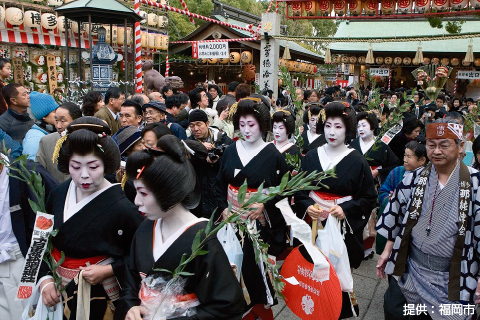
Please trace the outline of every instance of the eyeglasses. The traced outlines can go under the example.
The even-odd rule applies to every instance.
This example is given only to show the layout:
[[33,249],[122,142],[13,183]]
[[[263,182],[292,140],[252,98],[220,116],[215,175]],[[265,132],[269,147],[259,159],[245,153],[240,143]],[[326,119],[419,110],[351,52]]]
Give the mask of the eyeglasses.
[[115,99],[123,102],[126,101],[126,98],[124,97],[122,98],[117,98]]

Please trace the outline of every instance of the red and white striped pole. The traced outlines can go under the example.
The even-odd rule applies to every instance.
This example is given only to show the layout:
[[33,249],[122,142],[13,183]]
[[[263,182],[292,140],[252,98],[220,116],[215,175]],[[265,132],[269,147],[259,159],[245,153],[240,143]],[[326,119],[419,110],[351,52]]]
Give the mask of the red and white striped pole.
[[269,5],[266,11],[267,12],[269,12],[272,6],[274,0],[271,0]]
[[[142,85],[142,74],[141,51],[141,36],[140,23],[136,21],[135,26],[135,93],[141,93],[143,88]],[[135,0],[134,9],[136,14],[139,15],[140,2],[139,0]]]
[[276,7],[275,11],[277,14],[279,9],[278,6],[278,1],[276,1]]
[[165,77],[168,77],[169,75],[169,71],[170,67],[168,53],[166,56],[166,66]]
[[453,95],[456,95],[457,91],[458,75],[458,70],[455,77],[454,89],[453,91]]
[[[187,5],[184,0],[180,0],[181,3],[185,11],[186,12],[188,13],[189,11]],[[195,25],[195,21],[194,21],[193,17],[190,16],[189,18],[191,23]]]

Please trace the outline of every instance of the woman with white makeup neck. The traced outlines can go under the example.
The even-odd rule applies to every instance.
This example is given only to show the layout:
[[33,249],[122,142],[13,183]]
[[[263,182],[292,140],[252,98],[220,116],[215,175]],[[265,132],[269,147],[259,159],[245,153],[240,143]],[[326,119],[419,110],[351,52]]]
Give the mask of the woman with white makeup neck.
[[[190,257],[192,244],[199,230],[207,228],[208,219],[195,217],[190,211],[198,205],[201,195],[194,169],[187,156],[187,149],[181,141],[172,135],[161,137],[157,144],[157,150],[148,149],[134,153],[128,159],[126,166],[127,177],[133,180],[137,193],[135,204],[147,219],[140,226],[133,241],[123,294],[117,307],[115,315],[115,320],[140,320],[149,312],[144,306],[140,306],[139,294],[143,279],[148,276],[169,278],[170,274],[162,271],[157,271],[153,269],[175,270],[180,263],[184,254]],[[185,271],[193,275],[186,277],[185,291],[187,300],[198,300],[194,316],[181,316],[168,319],[215,320],[213,319],[241,320],[245,305],[240,286],[227,258],[223,248],[215,236],[210,236],[203,248],[207,253],[196,257],[186,265]],[[205,238],[204,232],[201,239]]]
[[308,151],[313,150],[325,144],[326,142],[324,135],[320,133],[318,126],[318,119],[320,112],[322,109],[321,105],[318,103],[307,104],[306,108],[309,108],[308,115],[308,125],[304,126],[304,130],[302,134],[303,141],[302,154],[306,154]]
[[[343,233],[351,267],[358,268],[364,257],[363,250],[363,230],[377,201],[377,194],[375,190],[374,183],[370,168],[365,158],[359,152],[345,144],[346,136],[355,136],[356,124],[355,111],[340,102],[331,102],[322,110],[318,124],[328,143],[310,152],[304,157],[300,169],[308,174],[316,170],[317,172],[335,169],[336,178],[328,178],[321,181],[320,190],[312,192],[305,191],[294,194],[297,214],[300,218],[308,217],[322,222],[332,216],[338,218],[342,225],[341,232]],[[352,315],[350,304],[342,306],[341,319]],[[352,303],[355,307],[356,300],[353,296]]]
[[354,139],[350,144],[350,146],[358,151],[366,157],[372,171],[373,178],[377,180],[378,184],[381,185],[392,169],[399,165],[400,161],[390,148],[390,147],[381,141],[377,142],[377,150],[372,149],[376,140],[374,135],[378,127],[378,120],[375,114],[367,112],[361,112],[357,114],[357,128],[358,138]]
[[[263,141],[262,134],[270,130],[270,121],[269,102],[266,97],[253,98],[249,97],[240,101],[232,118],[235,129],[239,129],[244,140],[238,140],[227,148],[224,153],[217,178],[217,188],[218,208],[217,212],[226,214],[228,203],[233,202],[233,212],[238,206],[237,196],[239,187],[246,181],[250,192],[257,191],[258,187],[263,183],[264,190],[280,184],[283,176],[287,171],[287,166],[284,158],[274,144]],[[246,294],[247,307],[246,311],[253,309],[244,319],[254,319],[258,316],[265,320],[274,318],[269,307],[276,303],[274,292],[269,279],[259,265],[255,262],[255,255],[251,241],[248,236],[244,236],[242,274],[248,297]],[[248,216],[252,232],[259,232],[263,241],[269,244],[268,254],[274,259],[285,249],[286,239],[285,222],[281,213],[274,205],[281,199],[275,199],[263,204],[255,204],[251,206],[257,209],[251,212]]]
[[285,110],[279,110],[272,115],[272,131],[274,138],[273,144],[275,145],[279,152],[283,154],[286,160],[286,154],[289,154],[293,156],[297,155],[300,160],[302,155],[299,149],[295,144],[290,142],[289,140],[294,132],[295,130],[295,119],[289,111]]
[[[115,173],[120,165],[120,153],[116,144],[109,135],[111,131],[104,122],[94,117],[82,117],[72,122],[66,129],[66,136],[59,140],[56,147],[59,151],[58,160],[58,167],[61,172],[70,174],[71,178],[58,186],[51,192],[46,205],[47,213],[54,215],[54,228],[59,230],[57,235],[52,238],[53,254],[56,261],[60,260],[62,251],[65,255],[65,260],[56,270],[58,276],[62,277],[62,285],[65,289],[63,302],[67,304],[64,309],[65,319],[76,320],[78,312],[84,311],[88,320],[100,320],[113,315],[114,306],[119,298],[120,285],[123,286],[124,274],[134,233],[143,219],[134,206],[126,197],[119,184],[111,184],[104,178],[105,174]],[[58,303],[60,292],[56,290],[47,265],[43,262],[39,275],[40,288],[44,305],[51,306]],[[90,296],[91,300],[76,304],[84,292],[78,292],[82,286],[74,279],[78,274],[81,280],[91,285]],[[84,308],[84,304],[90,303],[89,308]]]

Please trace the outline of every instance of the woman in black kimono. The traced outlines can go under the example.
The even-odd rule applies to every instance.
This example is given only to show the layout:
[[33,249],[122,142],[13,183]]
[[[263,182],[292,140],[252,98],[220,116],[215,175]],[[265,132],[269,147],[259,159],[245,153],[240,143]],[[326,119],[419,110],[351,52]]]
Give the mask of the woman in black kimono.
[[381,185],[392,169],[400,164],[398,157],[393,152],[388,145],[380,141],[376,145],[377,151],[373,148],[375,141],[375,134],[378,130],[378,119],[374,113],[366,112],[361,112],[357,114],[357,132],[359,137],[354,140],[349,145],[364,155],[368,162],[372,171],[373,178],[378,180],[378,184]]
[[[301,161],[302,155],[299,149],[295,144],[290,142],[289,140],[294,132],[295,130],[295,119],[289,111],[285,110],[280,110],[275,112],[272,116],[272,131],[274,138],[273,142],[276,147],[280,153],[282,153],[286,161],[286,154],[290,154],[292,156],[297,156],[299,161]],[[294,168],[290,166],[289,171],[292,171]]]
[[[104,122],[94,117],[82,117],[72,122],[67,128],[67,135],[65,141],[59,140],[58,168],[62,173],[70,174],[71,178],[54,189],[49,196],[46,207],[48,213],[54,215],[54,229],[59,229],[58,234],[51,239],[54,247],[53,254],[56,261],[60,260],[62,251],[65,255],[65,261],[55,270],[61,278],[66,291],[62,294],[65,302],[64,317],[71,320],[76,319],[77,311],[84,312],[77,300],[82,294],[77,294],[79,287],[73,279],[81,272],[79,278],[91,284],[91,299],[82,303],[90,303],[90,316],[84,315],[88,319],[102,319],[113,316],[114,305],[119,297],[119,285],[123,286],[125,265],[128,259],[133,235],[143,219],[134,206],[126,197],[119,184],[112,184],[105,179],[103,175],[113,173],[120,167],[120,156],[118,147],[109,135],[111,131]],[[47,265],[43,262],[39,275],[40,291],[43,287],[42,299],[45,305],[51,306],[59,302],[59,293],[55,288]]]
[[325,144],[326,142],[325,138],[323,134],[322,135],[318,126],[317,127],[319,114],[322,108],[322,106],[318,103],[311,103],[305,106],[309,108],[308,114],[308,125],[304,125],[304,130],[302,134],[303,142],[302,154],[306,154],[308,151],[313,150]]
[[[345,144],[346,136],[355,136],[356,126],[355,111],[340,102],[330,102],[320,114],[319,125],[320,129],[327,140],[327,144],[307,153],[302,162],[301,169],[309,174],[314,171],[325,171],[335,168],[336,178],[328,178],[320,182],[329,188],[321,186],[319,190],[311,193],[306,191],[295,194],[295,202],[298,216],[303,219],[307,213],[311,219],[325,220],[331,215],[341,220],[343,233],[351,267],[358,268],[364,257],[363,250],[363,230],[377,201],[377,196],[374,186],[374,182],[368,162],[359,152]],[[341,317],[346,316],[343,310],[350,311],[350,306],[344,303]],[[349,300],[344,292],[344,302]],[[321,205],[318,209],[313,205],[317,204]],[[351,302],[355,305],[355,300]]]
[[[239,187],[247,180],[249,191],[255,191],[263,183],[264,190],[268,190],[268,187],[279,185],[282,177],[287,171],[287,166],[284,158],[274,144],[263,141],[262,134],[270,130],[270,116],[268,102],[260,98],[249,97],[241,100],[232,118],[235,129],[239,129],[244,140],[238,140],[226,149],[222,158],[217,179],[218,212],[225,214],[229,203],[233,201],[233,211],[238,207],[237,196]],[[273,289],[270,282],[263,269],[263,264],[255,262],[255,253],[249,237],[244,235],[242,275],[245,286],[245,297],[249,310],[255,307],[254,313],[265,320],[274,318],[271,309],[266,310],[263,306],[272,306],[275,302]],[[253,207],[257,209],[249,214],[250,228],[260,233],[261,238],[269,245],[268,253],[274,259],[286,248],[286,237],[285,222],[281,213],[274,204],[281,199],[275,199],[264,204],[254,204]],[[252,317],[251,313],[247,317]]]
[[[153,269],[175,270],[181,262],[182,255],[186,254],[186,258],[190,257],[192,244],[198,231],[207,227],[208,219],[195,217],[189,210],[197,206],[200,200],[200,190],[193,167],[188,159],[186,146],[177,138],[171,135],[161,137],[157,144],[158,150],[149,149],[137,152],[128,158],[126,169],[128,178],[133,180],[138,193],[135,202],[140,212],[144,213],[147,219],[140,226],[132,244],[125,285],[122,291],[122,296],[115,314],[115,320],[141,320],[148,310],[140,305],[139,292],[144,278],[151,276],[155,278],[161,277],[168,278],[170,274],[163,271],[154,271]],[[241,319],[245,305],[240,286],[227,258],[223,248],[215,236],[211,236],[205,243],[203,248],[207,253],[198,256],[188,263],[184,271],[193,274],[186,277],[185,291],[187,300],[199,299],[195,316],[181,316],[169,319],[195,320],[220,319]],[[204,232],[201,240],[205,238]]]

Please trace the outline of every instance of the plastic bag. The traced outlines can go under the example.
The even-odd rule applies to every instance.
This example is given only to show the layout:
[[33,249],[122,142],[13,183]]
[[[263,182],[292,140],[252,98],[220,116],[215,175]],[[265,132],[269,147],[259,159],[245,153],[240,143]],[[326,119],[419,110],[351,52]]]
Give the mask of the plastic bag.
[[194,308],[200,304],[195,294],[185,294],[184,288],[187,280],[180,277],[173,279],[168,279],[154,275],[150,275],[142,280],[141,288],[139,293],[139,297],[141,300],[141,305],[146,307],[149,314],[143,317],[144,320],[161,320],[186,316],[190,317],[196,314],[196,309]]
[[340,223],[338,219],[332,216],[329,216],[324,229],[319,229],[317,238],[315,243],[327,256],[334,268],[337,274],[343,292],[353,292],[353,280],[350,267],[349,259],[346,246],[340,231]]
[[42,299],[42,293],[45,286],[42,288],[42,292],[38,292],[40,282],[35,288],[31,297],[28,299],[27,304],[22,314],[22,320],[37,320],[56,319],[63,320],[63,310],[62,295],[60,295],[60,302],[53,307],[49,308],[44,305]]
[[221,244],[228,258],[229,262],[235,266],[238,271],[236,275],[239,282],[240,278],[243,259],[243,251],[234,229],[231,224],[227,224],[217,232],[217,238]]

